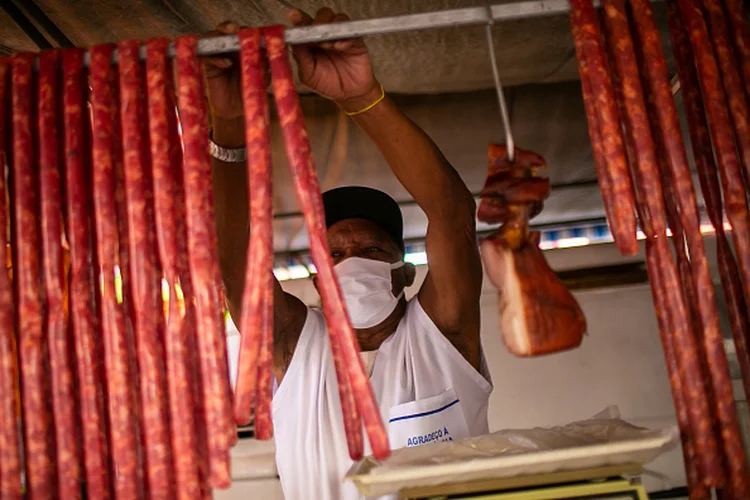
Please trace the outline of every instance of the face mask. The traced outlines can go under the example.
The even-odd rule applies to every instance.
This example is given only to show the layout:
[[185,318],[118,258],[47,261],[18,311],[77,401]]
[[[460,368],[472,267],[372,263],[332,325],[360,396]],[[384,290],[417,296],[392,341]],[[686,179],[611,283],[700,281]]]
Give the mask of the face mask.
[[391,271],[401,267],[406,263],[402,262],[392,263],[356,257],[351,257],[337,264],[334,268],[342,290],[344,299],[353,327],[357,329],[368,328],[377,325],[386,319],[393,311],[404,294],[403,289],[397,298],[393,296],[392,289]]

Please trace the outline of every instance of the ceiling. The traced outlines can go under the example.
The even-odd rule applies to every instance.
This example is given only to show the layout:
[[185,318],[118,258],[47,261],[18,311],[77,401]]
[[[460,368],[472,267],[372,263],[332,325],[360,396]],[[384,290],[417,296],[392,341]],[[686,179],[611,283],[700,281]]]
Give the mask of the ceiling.
[[[495,47],[502,81],[506,86],[516,144],[545,156],[554,188],[542,214],[534,221],[540,223],[563,222],[602,217],[604,213],[596,181],[581,98],[575,57],[567,15],[499,23],[495,26]],[[472,192],[480,191],[486,174],[487,144],[503,137],[489,63],[484,28],[475,26],[376,36],[366,39],[378,77],[408,116],[425,129],[456,168]],[[260,26],[285,22],[285,9],[280,0],[13,0],[28,16],[36,5],[42,15],[31,16],[36,27],[50,38],[51,28],[38,20],[44,16],[75,46],[85,46],[131,38],[142,39],[206,32],[218,23],[230,19],[245,25]],[[422,238],[427,222],[370,141],[330,103],[312,95],[302,99],[318,172],[324,189],[347,184],[363,184],[382,189],[403,203],[406,238]],[[277,127],[274,123],[275,245],[277,252],[307,248],[306,237],[284,158]],[[348,13],[354,20],[464,7],[486,5],[482,0],[435,0],[339,1],[283,0],[311,13],[324,5]],[[0,49],[7,51],[35,51],[39,49],[5,12],[0,10]],[[668,42],[664,2],[656,2],[655,8],[664,43]]]

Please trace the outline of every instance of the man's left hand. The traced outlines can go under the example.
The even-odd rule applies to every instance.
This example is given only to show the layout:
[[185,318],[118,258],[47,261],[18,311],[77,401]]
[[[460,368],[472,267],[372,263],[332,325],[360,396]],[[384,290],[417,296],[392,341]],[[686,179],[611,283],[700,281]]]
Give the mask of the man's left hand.
[[[316,44],[296,45],[292,47],[294,57],[298,66],[298,74],[301,82],[320,95],[334,101],[345,111],[356,111],[375,101],[380,94],[380,87],[375,79],[368,51],[362,39],[347,39]],[[294,26],[306,26],[348,21],[350,17],[341,13],[335,13],[329,8],[322,8],[317,13],[314,19],[303,11],[295,9],[289,12],[289,21]]]

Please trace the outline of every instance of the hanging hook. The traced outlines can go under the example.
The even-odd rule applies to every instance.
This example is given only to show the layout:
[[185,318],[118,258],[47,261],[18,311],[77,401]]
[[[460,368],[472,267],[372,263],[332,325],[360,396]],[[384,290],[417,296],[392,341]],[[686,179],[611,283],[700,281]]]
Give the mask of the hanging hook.
[[488,21],[486,27],[487,40],[495,87],[497,94],[501,116],[503,123],[509,162],[514,162],[515,148],[510,121],[504,94],[499,74],[498,66],[494,48],[492,29],[494,24],[494,18],[492,12],[491,6],[488,1],[485,4]]

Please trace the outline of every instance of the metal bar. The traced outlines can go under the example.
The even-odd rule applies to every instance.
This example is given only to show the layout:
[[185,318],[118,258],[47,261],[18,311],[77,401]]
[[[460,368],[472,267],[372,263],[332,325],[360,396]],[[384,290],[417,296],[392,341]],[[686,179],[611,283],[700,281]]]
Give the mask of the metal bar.
[[[286,43],[292,45],[312,43],[368,36],[432,29],[486,24],[488,20],[486,7],[470,7],[432,12],[386,17],[288,29],[285,34]],[[491,6],[493,22],[501,22],[566,14],[570,11],[568,0],[529,0],[525,1]],[[202,56],[212,56],[240,51],[237,34],[220,36],[203,38],[198,42],[197,53]],[[172,43],[167,54],[171,57],[175,57],[174,46]],[[145,48],[141,48],[140,57],[145,60]],[[88,65],[89,61],[87,53],[83,64]],[[595,6],[600,6],[601,0],[594,0]],[[115,51],[113,63],[117,56]]]
[[48,41],[44,35],[19,8],[12,0],[4,0],[1,5],[3,9],[13,20],[17,25],[32,41],[41,50],[53,48],[52,44]]

